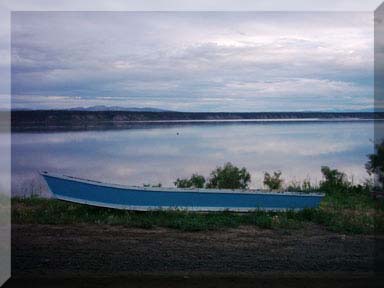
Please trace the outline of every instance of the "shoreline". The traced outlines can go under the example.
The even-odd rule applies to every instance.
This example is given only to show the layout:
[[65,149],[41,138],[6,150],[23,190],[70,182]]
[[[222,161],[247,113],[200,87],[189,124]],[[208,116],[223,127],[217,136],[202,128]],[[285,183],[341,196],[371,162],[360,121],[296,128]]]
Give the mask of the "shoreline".
[[379,119],[371,118],[279,118],[261,119],[256,118],[252,119],[198,119],[192,120],[194,119],[190,119],[182,120],[184,119],[176,120],[123,120],[101,121],[97,123],[117,123],[115,124],[124,123],[183,123],[213,123],[230,122],[228,123],[248,122],[252,123],[253,122],[343,122],[366,121],[384,121],[384,118],[377,118]]
[[77,224],[86,224],[121,225],[125,227],[150,229],[161,228],[168,228],[186,232],[217,231],[244,226],[278,230],[297,230],[309,224],[321,225],[325,229],[339,233],[369,235],[376,233],[384,233],[384,208],[380,202],[376,202],[367,194],[358,194],[349,196],[334,194],[336,195],[326,195],[320,204],[319,208],[306,209],[295,211],[291,210],[283,211],[269,211],[257,210],[245,213],[240,213],[227,211],[205,212],[199,212],[180,210],[165,210],[135,211],[106,208],[68,202],[50,198],[31,197],[25,198],[15,197],[11,198],[12,208],[12,224],[60,225]]
[[74,130],[79,129],[126,128],[130,125],[160,124],[188,124],[193,123],[197,124],[244,123],[280,123],[282,122],[291,123],[321,122],[372,121],[376,120],[381,122],[384,118],[384,112],[175,112],[171,111],[157,112],[108,111],[86,111],[64,110],[30,110],[20,111],[11,112],[11,126],[14,131],[54,129],[69,129]]
[[97,131],[119,130],[132,129],[139,129],[151,127],[156,128],[192,125],[233,125],[237,124],[252,125],[270,125],[285,124],[289,125],[300,124],[324,124],[329,123],[333,124],[352,123],[373,123],[373,125],[384,122],[384,118],[376,119],[371,118],[367,119],[358,118],[348,119],[337,118],[333,119],[323,119],[319,118],[313,119],[295,119],[283,118],[281,119],[238,119],[186,120],[119,120],[97,121],[86,121],[82,122],[58,124],[59,123],[26,122],[11,125],[12,132],[17,133],[40,132],[44,133],[57,132]]

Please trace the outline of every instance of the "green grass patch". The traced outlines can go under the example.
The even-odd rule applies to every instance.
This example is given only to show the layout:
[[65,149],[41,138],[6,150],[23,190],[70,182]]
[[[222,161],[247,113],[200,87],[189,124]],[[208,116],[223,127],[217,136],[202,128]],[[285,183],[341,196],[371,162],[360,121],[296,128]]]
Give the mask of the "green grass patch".
[[301,211],[274,212],[256,211],[249,213],[216,212],[208,213],[202,213],[182,211],[151,211],[145,212],[129,211],[95,207],[56,200],[36,197],[20,198],[12,198],[12,223],[27,224],[97,224],[120,225],[131,227],[150,229],[156,227],[163,227],[186,231],[203,231],[234,228],[244,225],[255,226],[267,229],[297,229],[309,222],[323,225],[330,230],[343,233],[359,233],[370,234],[376,232],[384,232],[384,204],[376,201],[367,193],[333,193],[326,196],[318,209],[305,209]]

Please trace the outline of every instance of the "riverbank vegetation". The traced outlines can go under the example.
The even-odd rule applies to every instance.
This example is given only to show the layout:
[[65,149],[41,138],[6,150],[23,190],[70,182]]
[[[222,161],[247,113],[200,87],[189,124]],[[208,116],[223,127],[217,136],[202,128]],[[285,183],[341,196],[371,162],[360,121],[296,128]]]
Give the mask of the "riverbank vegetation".
[[[320,191],[326,194],[319,208],[313,209],[305,209],[301,211],[269,212],[256,210],[250,213],[234,213],[230,212],[200,213],[176,210],[139,212],[109,209],[64,202],[53,199],[46,199],[38,197],[18,198],[12,198],[12,222],[22,224],[102,224],[119,225],[142,228],[164,227],[186,231],[200,231],[239,227],[243,225],[251,225],[271,229],[295,229],[311,223],[323,225],[330,230],[342,233],[363,233],[367,234],[384,233],[384,204],[382,199],[374,197],[372,192],[382,192],[384,177],[381,177],[383,172],[384,154],[384,142],[376,146],[376,153],[369,156],[369,160],[366,166],[368,172],[376,176],[377,181],[356,185],[349,181],[346,174],[337,170],[325,166],[321,168],[323,179],[318,185],[312,185],[308,180],[288,186],[287,190],[292,190],[305,193],[312,191]],[[227,162],[223,167],[218,167],[212,172],[207,181],[203,175],[195,174],[189,179],[177,179],[175,185],[179,187],[246,189],[251,179],[249,172],[244,168],[239,168]],[[264,183],[271,190],[280,189],[283,183],[280,171],[272,174],[265,173]]]
[[17,224],[100,224],[121,225],[129,227],[144,228],[164,227],[186,231],[204,231],[238,227],[244,225],[249,225],[272,229],[295,229],[310,223],[314,223],[323,225],[330,230],[343,233],[358,233],[371,234],[375,232],[384,232],[384,212],[383,205],[376,201],[367,193],[354,193],[347,196],[341,192],[326,195],[319,208],[315,209],[305,209],[301,211],[274,212],[256,211],[249,213],[218,212],[212,213],[201,213],[182,211],[155,211],[143,212],[127,211],[95,207],[65,202],[53,199],[47,199],[38,197],[18,198],[12,198],[12,223]]
[[174,183],[176,187],[181,188],[198,188],[219,189],[247,189],[248,185],[251,180],[250,174],[245,167],[241,168],[236,167],[232,163],[228,162],[222,167],[218,167],[211,172],[210,176],[207,181],[204,176],[197,174],[193,174],[190,178],[182,179],[177,179]]

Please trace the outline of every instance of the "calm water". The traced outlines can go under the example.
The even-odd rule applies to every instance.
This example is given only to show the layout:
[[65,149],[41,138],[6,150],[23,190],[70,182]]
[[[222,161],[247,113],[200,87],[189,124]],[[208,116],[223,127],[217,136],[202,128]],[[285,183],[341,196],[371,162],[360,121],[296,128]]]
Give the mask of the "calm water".
[[320,166],[327,165],[342,170],[352,177],[354,182],[359,182],[368,177],[363,166],[367,160],[366,155],[373,152],[373,122],[301,122],[249,123],[212,123],[200,124],[194,123],[161,125],[147,124],[122,130],[69,132],[29,133],[13,133],[12,138],[12,195],[24,195],[34,193],[42,193],[48,195],[37,173],[38,169],[108,182],[131,185],[154,184],[161,182],[163,186],[173,186],[173,181],[179,177],[186,177],[196,172],[208,176],[212,169],[229,161],[238,166],[245,166],[252,175],[251,187],[256,188],[262,187],[262,176],[264,171],[281,170],[286,183],[310,178],[313,183],[321,179]]

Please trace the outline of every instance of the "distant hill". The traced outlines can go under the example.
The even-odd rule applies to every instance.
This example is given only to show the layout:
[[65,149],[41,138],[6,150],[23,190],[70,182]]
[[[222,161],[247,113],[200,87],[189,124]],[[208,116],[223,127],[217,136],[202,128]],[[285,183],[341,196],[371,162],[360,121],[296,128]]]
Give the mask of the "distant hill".
[[78,107],[66,109],[64,110],[73,111],[120,111],[139,112],[166,112],[171,110],[166,110],[162,109],[147,107],[125,107],[115,106],[95,105],[97,106],[85,107]]
[[311,121],[315,119],[324,120],[345,120],[384,119],[384,113],[382,112],[321,112],[252,112],[248,113],[228,112],[184,112],[162,111],[113,111],[65,110],[27,110],[23,111],[12,111],[11,118],[12,128],[14,131],[37,130],[64,130],[85,129],[122,128],[132,125],[136,125],[140,122],[147,121],[162,123],[173,121],[185,122],[192,121],[232,121],[230,120],[241,121],[264,120],[299,121],[306,120]]

